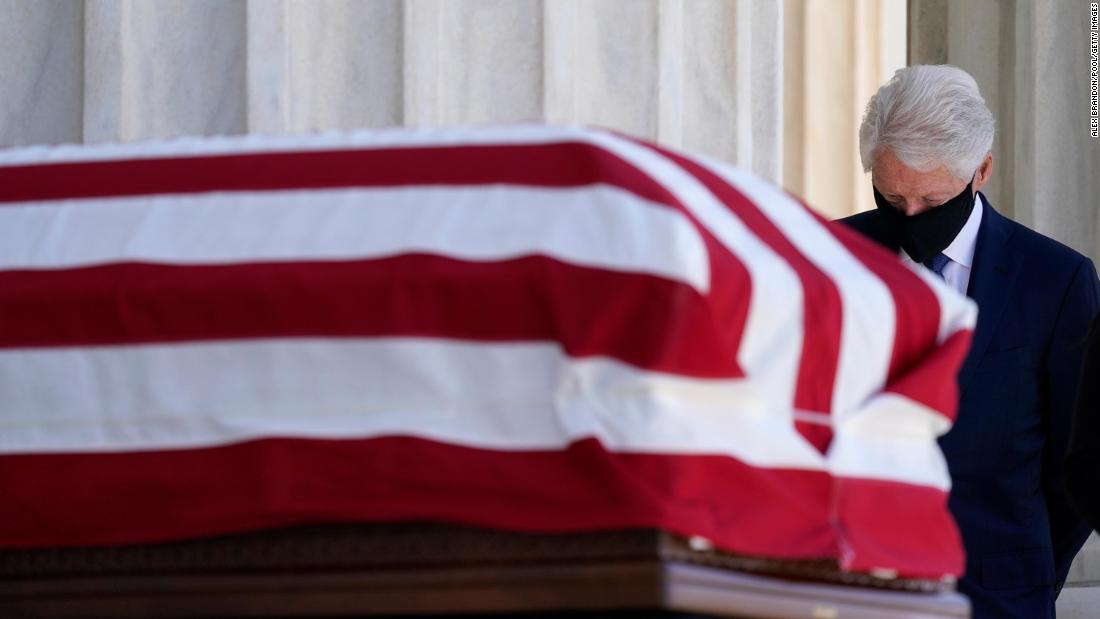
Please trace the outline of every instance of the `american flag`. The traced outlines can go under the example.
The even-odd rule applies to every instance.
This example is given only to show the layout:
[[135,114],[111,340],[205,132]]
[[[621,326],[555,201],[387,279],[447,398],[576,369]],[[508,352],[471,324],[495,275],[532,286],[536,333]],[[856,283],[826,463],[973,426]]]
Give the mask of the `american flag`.
[[885,569],[907,576],[937,578],[962,573],[960,540],[945,504],[951,481],[935,439],[949,429],[956,410],[955,373],[967,350],[976,308],[938,281],[816,215],[791,195],[744,170],[597,129],[525,126],[374,131],[290,137],[220,137],[137,144],[14,149],[0,153],[0,547],[84,546],[151,542],[316,522],[445,521],[517,531],[560,532],[650,527],[707,539],[724,551],[776,558],[832,558],[849,570]]

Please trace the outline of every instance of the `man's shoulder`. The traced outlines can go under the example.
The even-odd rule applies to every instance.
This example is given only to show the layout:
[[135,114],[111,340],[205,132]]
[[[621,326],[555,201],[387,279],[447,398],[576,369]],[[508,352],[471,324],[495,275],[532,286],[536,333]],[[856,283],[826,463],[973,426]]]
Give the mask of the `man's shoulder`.
[[1027,263],[1050,270],[1075,272],[1082,264],[1092,260],[1068,246],[990,209],[1007,236],[1007,242],[1011,250],[1022,255]]

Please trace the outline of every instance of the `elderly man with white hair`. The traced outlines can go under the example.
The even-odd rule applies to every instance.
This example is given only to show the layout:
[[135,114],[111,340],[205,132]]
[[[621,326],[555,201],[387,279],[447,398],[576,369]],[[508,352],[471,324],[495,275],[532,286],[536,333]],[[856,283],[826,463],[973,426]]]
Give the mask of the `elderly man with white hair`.
[[1055,616],[1054,599],[1090,529],[1068,503],[1061,474],[1084,343],[1090,321],[1100,311],[1100,288],[1092,262],[1076,252],[999,214],[980,191],[989,181],[993,166],[994,120],[972,76],[952,66],[912,66],[900,70],[870,99],[859,134],[863,167],[869,171],[877,209],[841,221],[899,254],[902,259],[923,265],[978,303],[979,315],[971,349],[958,377],[961,404],[954,428],[940,440],[953,481],[949,504],[961,531],[967,554],[966,572],[958,587],[970,597],[975,618],[1012,617],[1031,619]]

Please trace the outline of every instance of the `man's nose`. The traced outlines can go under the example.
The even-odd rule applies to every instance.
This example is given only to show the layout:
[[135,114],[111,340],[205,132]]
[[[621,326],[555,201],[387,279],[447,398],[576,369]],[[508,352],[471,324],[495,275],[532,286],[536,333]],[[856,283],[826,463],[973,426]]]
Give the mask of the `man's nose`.
[[918,200],[906,200],[904,204],[897,207],[900,210],[907,216],[912,216],[918,214],[926,209],[926,205],[922,202]]

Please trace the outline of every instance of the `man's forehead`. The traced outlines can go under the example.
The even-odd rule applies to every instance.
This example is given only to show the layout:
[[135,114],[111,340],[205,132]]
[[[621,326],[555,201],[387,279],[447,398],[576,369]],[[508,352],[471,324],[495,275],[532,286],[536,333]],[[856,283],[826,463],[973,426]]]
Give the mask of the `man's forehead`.
[[901,195],[921,196],[944,193],[957,193],[957,189],[965,182],[954,177],[943,164],[927,170],[919,170],[906,165],[889,151],[885,151],[876,159],[872,169],[872,182],[880,192]]

